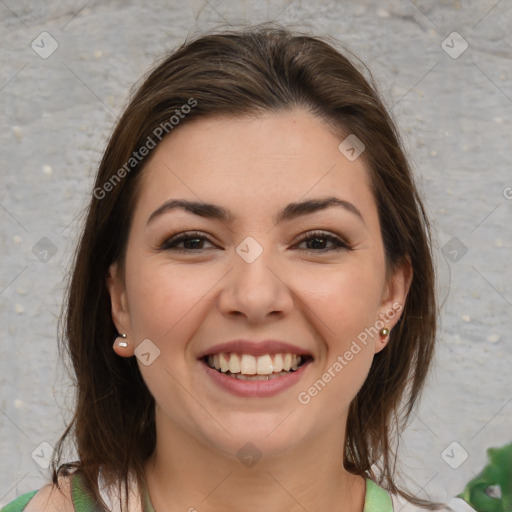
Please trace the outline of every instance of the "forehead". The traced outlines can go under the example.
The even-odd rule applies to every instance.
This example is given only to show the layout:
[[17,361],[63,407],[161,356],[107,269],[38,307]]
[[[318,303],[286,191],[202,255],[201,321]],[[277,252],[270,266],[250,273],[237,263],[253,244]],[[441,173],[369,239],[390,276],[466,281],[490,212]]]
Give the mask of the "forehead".
[[142,207],[156,206],[173,196],[219,203],[228,203],[243,212],[252,207],[270,213],[274,210],[276,202],[295,201],[309,197],[332,195],[337,192],[360,204],[361,208],[372,207],[373,197],[371,193],[369,174],[362,157],[350,162],[337,148],[346,136],[338,133],[322,119],[302,110],[268,113],[253,117],[214,117],[193,120],[181,126],[164,139],[154,151],[143,172],[139,200]]

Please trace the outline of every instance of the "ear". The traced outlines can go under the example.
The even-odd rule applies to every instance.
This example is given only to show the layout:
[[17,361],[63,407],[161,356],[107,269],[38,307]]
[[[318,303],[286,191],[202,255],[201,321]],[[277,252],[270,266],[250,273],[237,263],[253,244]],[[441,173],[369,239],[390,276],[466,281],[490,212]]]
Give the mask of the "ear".
[[[109,269],[109,274],[106,280],[106,284],[111,300],[111,312],[113,321],[119,334],[126,333],[128,338],[130,338],[131,326],[125,287],[124,280],[121,272],[118,263],[113,263]],[[119,347],[114,344],[114,350],[120,355],[126,357],[132,355],[127,353],[127,349],[119,351]]]
[[[397,264],[388,276],[382,293],[379,316],[379,320],[384,324],[383,326],[391,331],[401,317],[412,280],[413,274],[412,265],[409,256],[406,256],[401,263]],[[386,346],[386,342],[379,338],[375,345],[375,351],[378,352]]]

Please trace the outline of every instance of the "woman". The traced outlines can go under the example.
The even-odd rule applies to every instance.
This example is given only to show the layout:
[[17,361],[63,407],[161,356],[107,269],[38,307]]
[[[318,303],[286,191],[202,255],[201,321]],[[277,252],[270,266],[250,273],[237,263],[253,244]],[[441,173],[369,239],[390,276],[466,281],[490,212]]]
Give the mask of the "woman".
[[[422,390],[434,353],[436,309],[428,222],[394,126],[376,92],[349,60],[321,39],[288,32],[280,28],[260,27],[204,36],[183,45],[156,67],[138,89],[115,129],[100,164],[67,295],[64,341],[76,374],[77,396],[74,418],[59,442],[52,484],[18,498],[8,510],[45,511],[62,510],[249,511],[342,510],[346,512],[392,511],[391,496],[401,496],[418,505],[435,506],[398,488],[394,481],[395,442]],[[73,437],[79,461],[61,465],[64,441]]]

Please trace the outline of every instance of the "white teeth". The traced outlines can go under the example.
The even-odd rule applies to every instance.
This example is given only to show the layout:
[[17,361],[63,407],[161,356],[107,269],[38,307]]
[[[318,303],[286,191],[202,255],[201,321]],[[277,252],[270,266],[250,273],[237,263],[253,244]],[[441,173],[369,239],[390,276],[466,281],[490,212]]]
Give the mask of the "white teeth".
[[281,354],[276,354],[274,355],[273,370],[275,372],[281,372],[283,369],[283,359]]
[[229,371],[232,373],[240,373],[241,371],[240,357],[236,354],[231,354],[231,356],[229,362]]
[[257,367],[257,362],[255,357],[251,355],[247,354],[243,354],[241,358],[240,369],[241,373],[247,375],[253,375],[257,373],[256,369]]
[[302,360],[301,356],[289,353],[267,354],[257,357],[250,354],[221,353],[208,356],[207,362],[210,367],[219,370],[224,373],[238,374],[246,376],[254,376],[258,375],[265,376],[272,376],[293,370],[297,370]]
[[272,361],[271,356],[267,354],[268,355],[261,356],[257,358],[257,371],[253,372],[261,375],[268,375],[272,374],[274,370]]
[[220,359],[220,368],[221,372],[225,372],[229,371],[229,355],[227,354],[222,353],[219,355]]
[[275,373],[268,375],[255,375],[249,376],[241,374],[234,374],[230,376],[240,380],[252,381],[259,380],[270,380],[279,377],[287,375],[289,375],[289,372],[286,372],[282,371],[284,372]]

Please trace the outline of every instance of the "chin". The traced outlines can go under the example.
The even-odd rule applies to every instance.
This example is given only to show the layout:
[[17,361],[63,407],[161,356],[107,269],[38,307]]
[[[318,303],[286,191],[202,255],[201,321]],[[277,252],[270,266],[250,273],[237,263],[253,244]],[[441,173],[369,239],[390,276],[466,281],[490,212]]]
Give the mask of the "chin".
[[274,416],[272,421],[258,421],[250,417],[240,418],[240,421],[230,421],[228,430],[232,437],[226,434],[220,439],[209,439],[212,448],[220,451],[226,457],[239,460],[244,464],[244,458],[248,457],[253,460],[263,458],[267,459],[280,456],[299,448],[307,436],[301,431],[303,427],[298,425],[294,422],[287,423],[287,412],[278,418]]

